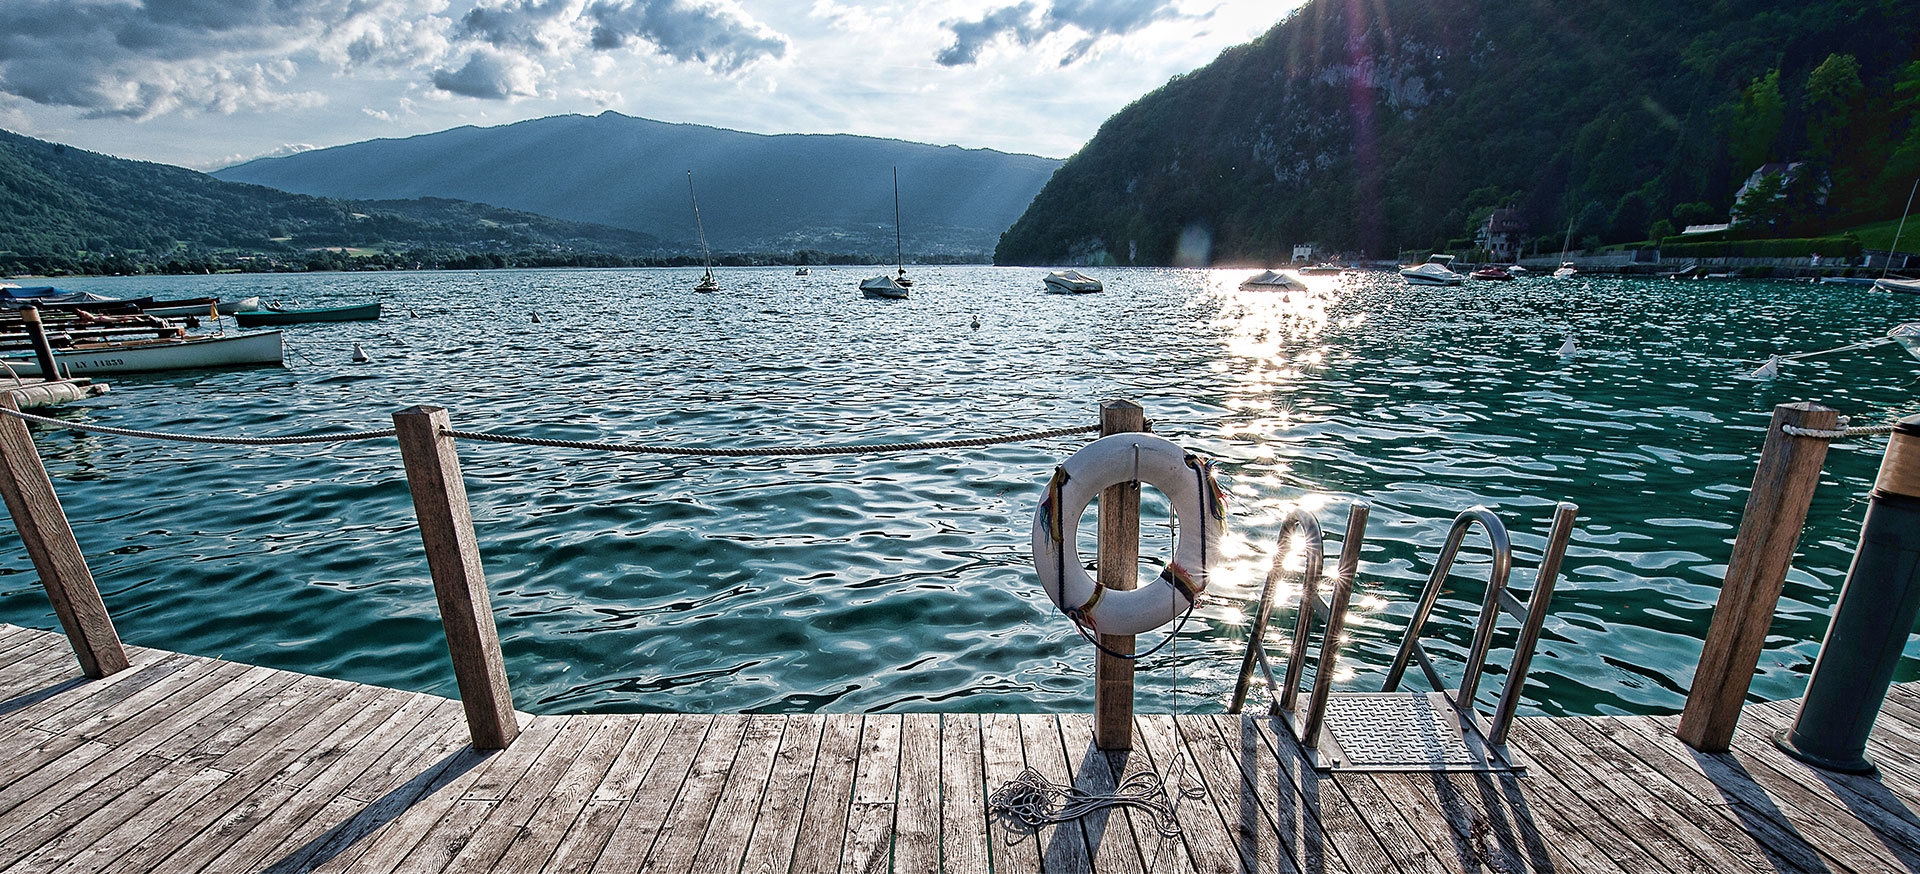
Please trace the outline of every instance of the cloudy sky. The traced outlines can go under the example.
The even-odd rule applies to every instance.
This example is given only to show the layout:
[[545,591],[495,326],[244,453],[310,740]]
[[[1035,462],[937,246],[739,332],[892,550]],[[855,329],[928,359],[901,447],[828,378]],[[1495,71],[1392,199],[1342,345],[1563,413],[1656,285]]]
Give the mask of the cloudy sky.
[[1065,157],[1077,150],[1108,116],[1147,91],[1272,27],[1297,0],[561,0],[0,0],[0,129],[126,157],[211,169],[264,154],[560,114],[603,111],[761,132],[843,132]]

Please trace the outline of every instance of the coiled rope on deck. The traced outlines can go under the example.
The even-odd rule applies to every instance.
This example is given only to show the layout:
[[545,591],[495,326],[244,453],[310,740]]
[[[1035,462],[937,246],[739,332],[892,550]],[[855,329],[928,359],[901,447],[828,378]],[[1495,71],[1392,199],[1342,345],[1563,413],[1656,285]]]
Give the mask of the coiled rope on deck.
[[45,417],[10,409],[0,408],[0,413],[27,421],[74,430],[112,435],[193,443],[250,446],[273,446],[361,441],[396,436],[396,429],[367,430],[343,433],[258,437],[246,437],[182,434],[78,423]]
[[[1042,826],[1075,820],[1095,811],[1110,807],[1132,807],[1148,811],[1153,817],[1155,830],[1164,837],[1178,837],[1182,830],[1161,778],[1151,771],[1139,772],[1125,778],[1111,794],[1086,793],[1073,786],[1055,783],[1030,767],[989,796],[988,815],[1000,815],[1029,830],[1036,831]],[[1198,797],[1200,790],[1196,787],[1181,793],[1182,797]]]
[[637,453],[688,456],[746,457],[765,456],[814,456],[887,453],[984,446],[1037,440],[1099,431],[1100,426],[1096,424],[1000,436],[902,443],[799,447],[731,448],[689,446],[666,446],[566,440],[447,429],[441,433],[454,438],[508,444],[627,453]]

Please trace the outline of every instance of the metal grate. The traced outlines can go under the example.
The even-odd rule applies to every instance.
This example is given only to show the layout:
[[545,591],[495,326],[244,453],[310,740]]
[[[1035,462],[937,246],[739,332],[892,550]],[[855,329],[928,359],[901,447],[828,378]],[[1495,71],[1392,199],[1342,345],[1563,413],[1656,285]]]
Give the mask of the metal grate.
[[1421,768],[1455,766],[1472,767],[1483,762],[1462,740],[1456,721],[1436,711],[1425,695],[1331,695],[1326,721],[1349,765],[1360,767],[1403,766]]

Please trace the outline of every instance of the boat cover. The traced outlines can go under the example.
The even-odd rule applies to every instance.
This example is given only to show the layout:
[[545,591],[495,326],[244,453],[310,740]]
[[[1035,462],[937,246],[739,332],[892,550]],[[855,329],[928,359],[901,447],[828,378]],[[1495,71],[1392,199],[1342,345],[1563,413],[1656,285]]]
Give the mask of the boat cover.
[[40,286],[16,287],[0,287],[0,307],[17,308],[27,305],[42,306],[51,305],[119,302],[119,299],[82,291],[72,291],[49,286]]

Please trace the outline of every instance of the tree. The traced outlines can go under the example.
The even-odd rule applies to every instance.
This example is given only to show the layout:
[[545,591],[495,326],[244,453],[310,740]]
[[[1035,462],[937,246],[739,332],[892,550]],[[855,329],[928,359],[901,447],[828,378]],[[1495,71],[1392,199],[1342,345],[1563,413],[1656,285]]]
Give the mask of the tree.
[[1779,72],[1777,68],[1756,79],[1743,91],[1739,102],[1733,113],[1728,146],[1737,178],[1768,162],[1771,157],[1785,120],[1785,104],[1779,88]]
[[1789,214],[1786,193],[1786,179],[1784,174],[1765,174],[1748,189],[1733,207],[1733,223],[1745,230],[1771,234],[1785,224]]
[[1652,224],[1648,231],[1648,239],[1657,246],[1666,238],[1675,236],[1676,232],[1672,223],[1666,219],[1659,219]]
[[1811,158],[1834,160],[1845,138],[1864,91],[1858,62],[1851,54],[1831,54],[1808,75],[1803,105],[1807,113],[1807,135]]
[[1689,202],[1676,205],[1672,213],[1673,223],[1683,230],[1687,227],[1693,225],[1714,223],[1719,214],[1710,204],[1703,202]]

